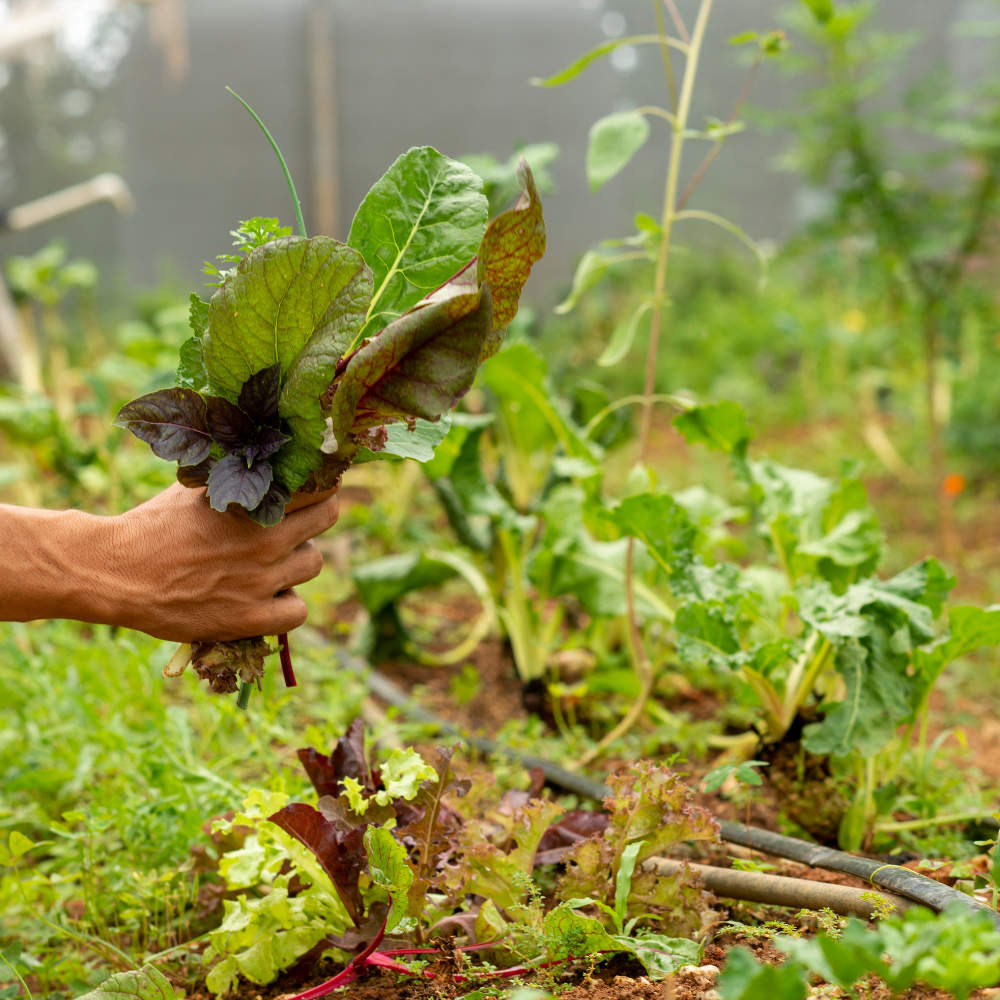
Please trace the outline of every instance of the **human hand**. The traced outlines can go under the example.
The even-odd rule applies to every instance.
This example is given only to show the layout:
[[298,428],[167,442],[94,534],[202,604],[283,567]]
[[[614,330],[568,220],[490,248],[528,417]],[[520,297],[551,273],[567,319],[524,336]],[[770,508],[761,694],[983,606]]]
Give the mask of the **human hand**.
[[222,514],[210,508],[203,489],[191,489],[175,484],[148,502],[111,520],[114,543],[114,569],[118,592],[118,607],[111,615],[115,623],[175,642],[218,641],[285,633],[301,625],[308,617],[305,603],[292,588],[319,575],[323,559],[313,539],[336,523],[339,511],[337,496],[327,493],[298,499],[309,504],[292,510],[278,526],[263,528],[234,508]]

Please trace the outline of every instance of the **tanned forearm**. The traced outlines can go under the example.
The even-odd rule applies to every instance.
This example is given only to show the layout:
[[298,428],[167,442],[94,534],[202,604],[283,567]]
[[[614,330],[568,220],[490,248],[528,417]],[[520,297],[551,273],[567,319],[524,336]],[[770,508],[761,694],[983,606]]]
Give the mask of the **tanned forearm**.
[[0,620],[27,621],[40,618],[68,618],[95,623],[113,623],[122,610],[116,594],[114,558],[115,519],[98,517],[74,510],[48,511],[0,505]]
[[288,514],[278,526],[262,528],[236,509],[221,514],[210,507],[203,490],[186,489],[178,484],[133,510],[115,517],[97,517],[73,510],[53,512],[0,505],[0,620],[25,621],[40,618],[62,618],[127,627],[175,641],[224,640],[285,633],[305,622],[306,606],[292,588],[318,575],[323,561],[313,539],[337,521],[337,499],[329,494],[306,500],[312,503]]

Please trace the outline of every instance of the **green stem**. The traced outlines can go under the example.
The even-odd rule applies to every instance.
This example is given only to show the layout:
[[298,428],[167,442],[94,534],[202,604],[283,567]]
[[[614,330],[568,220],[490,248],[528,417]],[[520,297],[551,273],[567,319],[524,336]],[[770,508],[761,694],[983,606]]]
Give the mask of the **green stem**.
[[30,990],[25,982],[15,968],[1,952],[0,957],[11,970],[18,981],[25,990],[28,1000],[32,1000],[32,995]]
[[236,706],[242,710],[246,711],[248,707],[252,686],[252,682],[241,682]]
[[647,459],[660,331],[666,284],[668,257],[676,211],[677,193],[683,148],[700,53],[713,0],[702,0],[687,54],[687,60],[675,117],[661,224],[662,234],[655,275],[652,318],[647,356],[644,395],[648,401],[643,411],[640,439],[639,461],[644,463]]
[[670,99],[671,110],[675,111],[677,107],[677,89],[667,39],[667,31],[662,6],[660,0],[653,0],[662,57]]
[[295,209],[300,237],[307,238],[307,233],[300,202],[289,170],[280,149],[261,119],[247,103],[227,85],[226,89],[246,108],[262,130],[270,143],[280,163]]

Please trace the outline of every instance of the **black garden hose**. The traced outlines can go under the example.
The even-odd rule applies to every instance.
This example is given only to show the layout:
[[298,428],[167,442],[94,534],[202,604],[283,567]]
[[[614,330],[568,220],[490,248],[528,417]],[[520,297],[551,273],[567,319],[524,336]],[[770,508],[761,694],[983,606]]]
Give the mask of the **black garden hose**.
[[[754,827],[732,822],[721,822],[721,834],[724,840],[809,866],[855,877],[940,912],[956,901],[976,913],[987,912],[1000,930],[1000,913],[962,892],[908,869],[871,860]],[[520,763],[525,767],[540,769],[548,782],[565,790],[599,802],[612,793],[611,789],[605,784],[567,770],[551,762],[483,737],[464,735],[455,725],[440,718],[414,704],[410,695],[378,670],[368,672],[368,687],[374,696],[395,707],[412,720],[434,726],[460,739],[483,754],[500,754]]]

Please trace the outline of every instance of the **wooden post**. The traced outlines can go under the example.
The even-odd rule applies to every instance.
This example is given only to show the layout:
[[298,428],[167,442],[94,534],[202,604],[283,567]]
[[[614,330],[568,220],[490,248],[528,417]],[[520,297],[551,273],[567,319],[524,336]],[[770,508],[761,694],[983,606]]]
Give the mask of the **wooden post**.
[[308,68],[311,129],[311,155],[313,198],[313,216],[310,229],[315,234],[342,238],[340,219],[340,194],[338,148],[338,125],[334,33],[334,14],[328,0],[315,0],[308,13],[307,30]]

